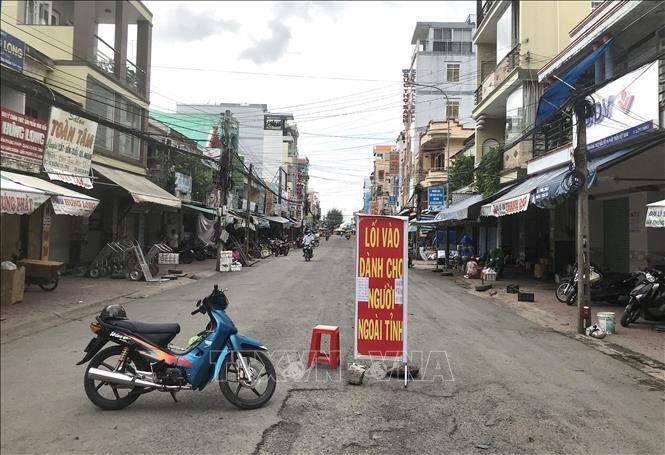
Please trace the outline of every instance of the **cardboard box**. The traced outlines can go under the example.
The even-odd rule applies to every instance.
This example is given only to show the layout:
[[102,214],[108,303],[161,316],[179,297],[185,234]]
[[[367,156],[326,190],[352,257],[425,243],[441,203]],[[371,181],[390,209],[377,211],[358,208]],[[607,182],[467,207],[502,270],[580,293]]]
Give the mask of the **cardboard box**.
[[230,263],[226,265],[224,264],[220,264],[219,272],[229,272],[230,270]]
[[15,270],[0,270],[1,277],[0,279],[1,297],[0,301],[4,305],[10,305],[23,301],[25,285],[25,267],[20,266]]
[[242,267],[243,266],[239,263],[233,263],[230,265],[230,269],[232,272],[236,272],[241,271]]

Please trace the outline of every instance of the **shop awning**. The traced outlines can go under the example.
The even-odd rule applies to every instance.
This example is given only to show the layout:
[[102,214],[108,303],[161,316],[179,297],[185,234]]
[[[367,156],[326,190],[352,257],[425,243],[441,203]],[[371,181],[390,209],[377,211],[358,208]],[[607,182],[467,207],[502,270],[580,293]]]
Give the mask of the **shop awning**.
[[217,214],[216,210],[209,208],[201,207],[190,204],[182,203],[182,207],[185,208],[196,211],[215,216],[217,216]]
[[90,196],[74,191],[37,177],[9,172],[3,171],[2,174],[3,180],[9,180],[19,184],[39,190],[49,195],[52,203],[54,214],[61,215],[82,216],[89,217],[99,204],[99,200]]
[[645,227],[658,228],[665,228],[665,199],[660,201],[648,204],[647,205],[647,212],[645,222]]
[[437,214],[434,221],[440,221],[463,220],[469,218],[469,211],[470,207],[481,202],[484,198],[478,193],[463,200],[451,205]]
[[287,219],[280,216],[269,216],[265,215],[262,217],[270,221],[281,224],[286,224],[291,222]]
[[0,187],[1,213],[8,214],[30,214],[51,197],[51,195],[37,189],[17,183],[11,180],[4,178],[4,171],[0,175]]
[[557,79],[544,93],[539,101],[535,123],[536,128],[550,119],[555,112],[565,105],[578,80],[598,59],[602,57],[607,48],[614,39],[611,39],[592,52],[562,77]]
[[529,204],[532,191],[540,186],[565,173],[568,169],[556,169],[539,175],[533,176],[519,184],[505,194],[494,201],[481,207],[481,216],[493,216],[498,217],[522,212],[527,210]]
[[[559,204],[573,193],[575,189],[571,187],[570,182],[567,178],[570,171],[566,168],[564,172],[555,176],[548,181],[544,182],[537,187],[530,201],[539,208],[550,208]],[[597,185],[597,176],[598,172],[628,157],[644,151],[644,148],[638,149],[629,149],[616,151],[608,154],[590,159],[587,166],[588,170],[587,186],[590,188]]]
[[102,166],[98,164],[93,164],[92,169],[118,185],[128,191],[136,203],[151,203],[170,207],[181,208],[181,200],[174,196],[144,177],[127,172]]

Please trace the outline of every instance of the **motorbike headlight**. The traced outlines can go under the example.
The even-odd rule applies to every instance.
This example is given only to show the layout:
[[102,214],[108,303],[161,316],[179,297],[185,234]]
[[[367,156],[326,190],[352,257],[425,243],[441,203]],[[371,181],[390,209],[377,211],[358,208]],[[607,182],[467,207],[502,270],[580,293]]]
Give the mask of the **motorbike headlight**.
[[652,274],[648,273],[645,274],[647,281],[649,281],[651,283],[655,282],[655,278]]

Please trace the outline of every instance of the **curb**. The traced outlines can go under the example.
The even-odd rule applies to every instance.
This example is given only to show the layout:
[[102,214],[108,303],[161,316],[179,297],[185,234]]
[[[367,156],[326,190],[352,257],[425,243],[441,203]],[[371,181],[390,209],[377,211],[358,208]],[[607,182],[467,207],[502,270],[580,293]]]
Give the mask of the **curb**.
[[[497,304],[522,317],[543,327],[550,329],[556,333],[578,341],[604,354],[614,358],[638,370],[651,378],[649,385],[661,391],[665,391],[665,363],[620,345],[609,342],[605,342],[575,333],[564,331],[554,324],[550,324],[541,319],[534,319],[526,317],[512,307],[505,300],[480,292],[475,292],[468,283],[459,279],[459,277],[453,277],[454,283],[464,288],[466,292]],[[529,308],[533,312],[539,312],[545,315],[550,314],[545,311],[535,308]]]
[[193,274],[199,278],[195,279],[188,277],[181,280],[177,280],[159,285],[155,285],[154,289],[146,291],[135,291],[131,293],[117,296],[99,301],[87,303],[83,305],[69,309],[63,312],[53,311],[55,317],[46,322],[44,317],[39,318],[35,318],[12,327],[3,327],[1,332],[0,345],[8,344],[13,342],[26,336],[31,335],[49,328],[56,327],[82,318],[96,313],[106,306],[113,303],[122,304],[127,304],[139,300],[151,297],[165,292],[171,290],[191,284],[200,279],[208,278],[220,272],[214,271],[207,271]]

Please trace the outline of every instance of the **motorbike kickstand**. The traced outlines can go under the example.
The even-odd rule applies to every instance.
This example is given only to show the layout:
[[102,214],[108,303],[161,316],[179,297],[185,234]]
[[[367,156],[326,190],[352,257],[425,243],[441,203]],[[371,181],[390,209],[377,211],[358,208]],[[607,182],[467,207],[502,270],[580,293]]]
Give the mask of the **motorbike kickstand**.
[[172,391],[170,391],[170,395],[171,395],[174,401],[175,402],[177,403],[178,401],[176,397],[176,392]]

